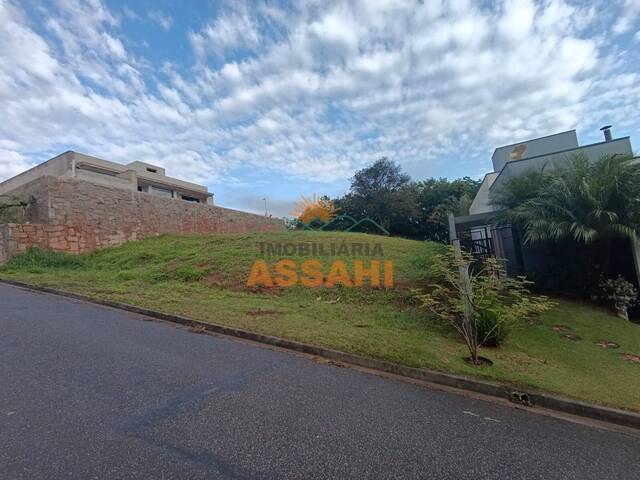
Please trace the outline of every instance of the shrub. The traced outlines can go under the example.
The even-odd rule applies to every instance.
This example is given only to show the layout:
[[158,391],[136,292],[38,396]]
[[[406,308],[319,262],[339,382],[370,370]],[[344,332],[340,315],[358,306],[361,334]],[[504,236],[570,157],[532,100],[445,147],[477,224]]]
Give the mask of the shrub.
[[[457,257],[454,250],[451,246],[446,253],[435,256],[430,271],[437,283],[432,285],[430,291],[417,296],[432,313],[451,324],[455,328],[467,345],[473,362],[477,364],[477,347],[483,345],[499,346],[513,327],[550,308],[553,304],[547,297],[532,295],[528,288],[533,283],[522,277],[511,278],[507,276],[502,262],[492,258],[485,260],[481,268],[470,274],[469,266],[475,259],[465,252]],[[469,275],[470,292],[461,277]]]
[[609,279],[600,281],[601,297],[613,306],[618,316],[624,319],[628,320],[628,308],[638,302],[638,292],[632,283],[630,283],[620,276],[615,279]]
[[476,317],[476,327],[479,344],[489,347],[497,347],[501,345],[515,325],[513,317],[508,314],[503,307],[496,302],[496,304],[477,308]]

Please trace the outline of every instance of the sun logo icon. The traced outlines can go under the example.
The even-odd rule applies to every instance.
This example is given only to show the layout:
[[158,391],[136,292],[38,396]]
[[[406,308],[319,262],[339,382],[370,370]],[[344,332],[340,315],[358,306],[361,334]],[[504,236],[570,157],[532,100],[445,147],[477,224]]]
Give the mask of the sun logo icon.
[[303,195],[299,201],[295,204],[294,209],[289,213],[293,218],[300,221],[306,225],[315,220],[318,219],[324,223],[329,223],[336,215],[338,210],[327,196],[318,197],[314,192],[313,197],[308,198]]

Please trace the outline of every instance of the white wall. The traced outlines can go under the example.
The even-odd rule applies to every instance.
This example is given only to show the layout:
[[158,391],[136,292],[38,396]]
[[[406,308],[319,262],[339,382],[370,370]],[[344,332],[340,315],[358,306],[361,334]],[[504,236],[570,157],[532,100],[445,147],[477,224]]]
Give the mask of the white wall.
[[[492,160],[495,172],[500,172],[505,165],[510,161],[544,155],[571,149],[578,148],[578,142],[575,130],[569,131],[517,143],[497,148],[492,156]],[[521,157],[515,158],[519,152],[521,152]]]
[[603,142],[578,148],[564,153],[553,154],[517,161],[508,162],[494,181],[491,187],[492,190],[498,188],[508,180],[521,174],[530,169],[552,168],[561,164],[569,160],[572,154],[584,154],[591,160],[596,160],[604,155],[611,154],[631,154],[632,150],[630,141],[627,137],[606,142]]
[[154,194],[152,195],[168,198],[173,198],[173,191],[168,189],[161,188],[150,185],[149,188],[149,193]]
[[45,176],[53,176],[57,177],[66,176],[71,176],[72,152],[66,152],[41,164],[0,183],[0,194],[7,194],[16,189],[38,178]]
[[136,191],[135,184],[130,179],[121,177],[108,175],[83,169],[76,169],[76,178],[98,184],[107,186],[111,186]]
[[495,208],[490,205],[489,200],[489,194],[490,188],[498,174],[496,173],[488,173],[485,177],[470,207],[469,212],[470,215],[495,211]]

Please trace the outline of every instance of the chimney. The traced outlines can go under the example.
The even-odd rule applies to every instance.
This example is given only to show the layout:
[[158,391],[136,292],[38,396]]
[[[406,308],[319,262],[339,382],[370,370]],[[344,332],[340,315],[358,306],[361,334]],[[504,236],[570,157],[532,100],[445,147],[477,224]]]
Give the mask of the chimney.
[[613,141],[612,140],[611,125],[605,125],[607,126],[603,126],[600,130],[603,131],[605,140],[607,142]]

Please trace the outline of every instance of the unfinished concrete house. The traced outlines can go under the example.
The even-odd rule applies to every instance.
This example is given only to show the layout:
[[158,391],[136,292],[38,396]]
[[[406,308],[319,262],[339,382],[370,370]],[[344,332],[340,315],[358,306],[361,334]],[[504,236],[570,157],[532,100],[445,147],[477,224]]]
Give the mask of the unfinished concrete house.
[[0,188],[0,201],[10,201],[18,207],[15,219],[5,218],[0,226],[0,262],[33,246],[78,253],[165,233],[189,234],[240,233],[252,231],[277,231],[284,228],[283,222],[258,215],[214,206],[213,194],[204,186],[167,176],[164,168],[138,161],[124,165],[71,151],[68,151],[1,183]]

